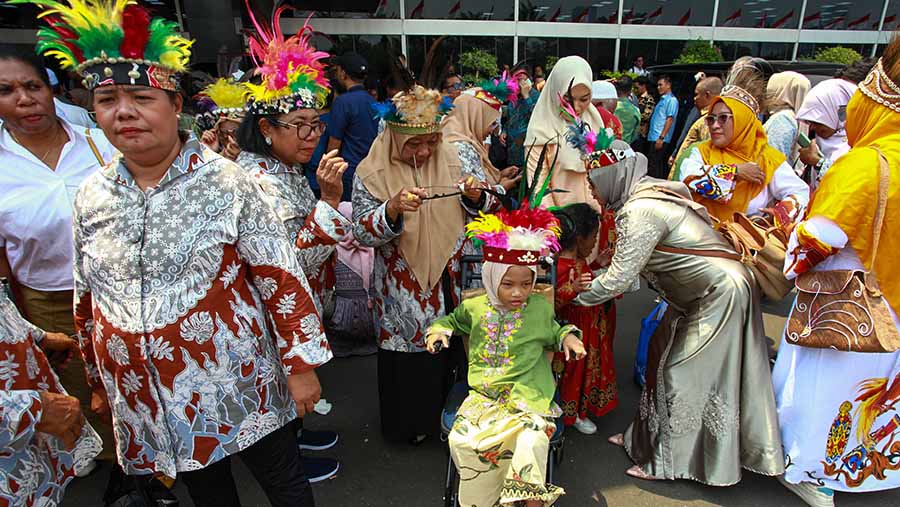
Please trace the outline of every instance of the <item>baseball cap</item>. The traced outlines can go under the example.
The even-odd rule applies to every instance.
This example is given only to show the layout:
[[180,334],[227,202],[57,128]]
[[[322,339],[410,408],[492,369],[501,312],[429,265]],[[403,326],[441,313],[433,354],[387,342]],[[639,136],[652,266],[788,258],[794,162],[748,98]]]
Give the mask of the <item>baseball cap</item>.
[[618,99],[618,95],[614,85],[608,81],[599,80],[592,83],[592,100]]
[[368,71],[368,64],[365,58],[354,52],[349,52],[343,54],[332,63],[341,67],[349,74],[354,75],[365,75]]

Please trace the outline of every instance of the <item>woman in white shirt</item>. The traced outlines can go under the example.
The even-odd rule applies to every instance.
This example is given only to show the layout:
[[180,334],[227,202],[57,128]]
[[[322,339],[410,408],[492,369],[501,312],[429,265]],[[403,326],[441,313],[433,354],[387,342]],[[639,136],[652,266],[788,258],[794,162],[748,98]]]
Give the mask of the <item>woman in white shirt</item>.
[[[72,205],[76,190],[85,179],[113,157],[115,151],[101,131],[74,126],[57,116],[52,93],[45,70],[33,56],[0,49],[0,168],[0,277],[9,279],[20,312],[35,325],[47,331],[74,334],[73,309],[73,250]],[[66,369],[58,373],[66,389],[81,400],[85,413],[89,414],[90,396],[80,358],[76,357]],[[112,442],[108,426],[92,420],[93,426],[99,430],[108,444]]]

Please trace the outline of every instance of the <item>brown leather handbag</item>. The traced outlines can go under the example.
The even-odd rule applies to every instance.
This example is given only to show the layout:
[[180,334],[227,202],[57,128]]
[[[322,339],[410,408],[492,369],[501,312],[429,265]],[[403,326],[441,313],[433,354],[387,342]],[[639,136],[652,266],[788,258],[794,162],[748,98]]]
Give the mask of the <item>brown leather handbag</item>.
[[735,212],[731,222],[722,222],[716,228],[732,245],[741,256],[742,263],[751,271],[762,293],[771,300],[780,301],[793,289],[794,283],[786,279],[783,270],[787,247],[787,236],[781,229],[762,217],[749,218],[742,213]]
[[900,337],[879,287],[873,270],[886,208],[890,177],[889,166],[880,151],[880,170],[879,195],[874,224],[872,249],[869,258],[870,271],[849,270],[811,271],[799,276],[796,281],[798,296],[788,320],[786,339],[788,343],[813,348],[825,348],[853,352],[893,352],[900,349]]

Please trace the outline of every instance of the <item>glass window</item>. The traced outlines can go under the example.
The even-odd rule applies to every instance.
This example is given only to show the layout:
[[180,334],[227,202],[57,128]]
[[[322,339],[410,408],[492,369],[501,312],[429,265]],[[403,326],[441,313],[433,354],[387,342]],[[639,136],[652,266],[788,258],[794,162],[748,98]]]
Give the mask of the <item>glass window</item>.
[[[825,44],[801,43],[798,49],[798,60],[811,60],[814,55],[819,51],[827,48],[837,46],[838,44],[829,43]],[[855,50],[864,57],[870,56],[872,48],[872,44],[840,44],[840,46]]]
[[803,29],[828,30],[877,30],[884,4],[884,0],[808,0],[803,25]]
[[685,0],[676,0],[662,3],[658,0],[624,0],[622,24],[682,25],[697,26],[710,26],[712,22],[712,14],[714,6],[714,0],[697,1]]
[[519,17],[520,21],[569,22],[604,23],[617,23],[618,0],[520,0]]
[[734,60],[743,56],[752,56],[759,57],[770,60],[792,60],[794,43],[747,42],[716,41],[716,45],[722,50],[723,58],[727,61]]
[[519,42],[519,54],[520,62],[525,62],[531,70],[536,65],[540,65],[546,70],[550,63],[561,57],[572,55],[577,55],[586,59],[591,66],[594,78],[598,78],[603,70],[612,70],[614,62],[615,40],[611,39],[554,38],[520,37]]
[[[503,69],[505,65],[510,66],[514,65],[512,51],[513,37],[473,37],[451,36],[442,37],[440,42],[434,54],[432,69],[423,69],[427,53],[433,44],[438,40],[439,36],[407,36],[407,48],[410,68],[421,81],[429,87],[440,88],[445,77],[449,74],[460,74],[474,78],[474,70],[466,68],[461,68],[459,62],[460,54],[472,49],[482,49],[495,56],[498,68],[494,75]],[[479,74],[478,79],[491,77]]]
[[[293,5],[296,9],[285,11],[284,16],[306,18],[313,13],[315,17],[324,18],[372,19],[376,18],[387,19],[400,19],[400,5],[399,0],[369,0],[365,1],[351,0],[286,0],[285,4]],[[245,10],[241,4],[241,11]]]
[[406,19],[450,19],[473,20],[514,20],[514,0],[502,0],[490,2],[475,0],[415,0],[405,0]]
[[620,53],[619,66],[620,70],[626,70],[632,67],[632,63],[636,57],[642,56],[646,67],[657,65],[671,64],[681,52],[686,42],[683,40],[644,40],[642,39],[634,40],[622,39],[620,46]]
[[803,0],[720,0],[719,4],[717,26],[795,29],[799,26],[799,18]]

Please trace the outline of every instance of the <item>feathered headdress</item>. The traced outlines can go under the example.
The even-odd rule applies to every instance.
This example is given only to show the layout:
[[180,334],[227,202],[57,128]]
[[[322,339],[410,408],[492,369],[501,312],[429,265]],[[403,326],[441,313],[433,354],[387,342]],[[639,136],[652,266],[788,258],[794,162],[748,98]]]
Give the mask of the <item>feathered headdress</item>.
[[318,51],[309,43],[313,32],[308,19],[295,35],[285,38],[280,26],[280,17],[284,10],[292,7],[283,5],[277,8],[272,17],[270,28],[265,28],[258,23],[249,4],[249,0],[245,0],[250,18],[257,33],[249,38],[249,50],[256,66],[256,74],[262,77],[262,84],[247,83],[251,101],[248,109],[258,114],[287,113],[296,109],[316,109],[324,106],[330,89],[324,62],[329,56],[328,52]]
[[64,69],[73,69],[83,76],[85,88],[91,89],[101,86],[116,84],[142,85],[173,91],[179,90],[178,74],[187,70],[192,42],[179,35],[177,23],[160,18],[151,19],[148,11],[133,0],[8,0],[9,4],[34,4],[44,9],[39,16],[50,26],[39,28],[37,51],[58,59]]
[[497,110],[503,105],[507,103],[515,104],[517,100],[520,89],[517,78],[504,72],[499,79],[492,79],[484,81],[473,92],[475,97],[481,100]]
[[614,131],[607,127],[596,132],[592,131],[590,126],[580,118],[574,108],[564,95],[558,93],[558,98],[560,105],[560,114],[568,123],[566,138],[568,144],[578,150],[588,170],[604,167],[616,163],[630,154],[633,156],[633,150],[613,150],[609,148],[615,139]]
[[466,226],[468,237],[473,239],[476,246],[482,246],[485,261],[528,266],[538,264],[560,249],[558,238],[561,231],[558,220],[553,213],[542,207],[531,207],[526,205],[519,209],[508,211],[502,210],[490,215],[482,214]]
[[243,83],[235,83],[232,79],[221,78],[206,87],[197,95],[200,102],[211,102],[209,110],[215,115],[240,121],[246,111],[249,91]]
[[764,73],[754,64],[753,59],[735,62],[725,79],[725,84],[719,96],[735,99],[746,105],[752,111],[754,115],[758,116],[765,106],[766,80]]
[[397,132],[407,134],[427,134],[439,132],[441,121],[452,108],[452,102],[447,98],[442,96],[439,91],[426,88],[420,85],[416,85],[410,90],[399,93],[388,101],[373,104],[373,110],[376,117],[385,120],[388,127]]

